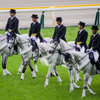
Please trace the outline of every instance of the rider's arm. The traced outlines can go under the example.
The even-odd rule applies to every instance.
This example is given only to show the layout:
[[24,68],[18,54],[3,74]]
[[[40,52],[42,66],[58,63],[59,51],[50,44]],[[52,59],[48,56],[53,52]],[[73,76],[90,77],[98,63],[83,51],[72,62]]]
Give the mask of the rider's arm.
[[85,32],[84,35],[82,43],[80,45],[81,47],[85,44],[87,40],[88,34],[89,33]]
[[15,25],[13,30],[10,32],[14,32],[18,29],[19,21],[17,18],[15,21]]
[[39,37],[40,36],[41,24],[39,23],[37,28],[37,32],[36,37]]
[[99,49],[100,47],[100,37],[99,35],[97,42],[97,43],[92,49],[95,51]]
[[61,34],[60,38],[65,37],[66,31],[66,27],[64,27],[62,31],[62,36]]
[[8,31],[9,25],[9,19],[8,19],[5,29],[5,31]]
[[55,38],[56,30],[55,28],[54,33],[52,38],[54,39]]
[[32,31],[32,25],[31,23],[29,33],[29,37],[31,37]]

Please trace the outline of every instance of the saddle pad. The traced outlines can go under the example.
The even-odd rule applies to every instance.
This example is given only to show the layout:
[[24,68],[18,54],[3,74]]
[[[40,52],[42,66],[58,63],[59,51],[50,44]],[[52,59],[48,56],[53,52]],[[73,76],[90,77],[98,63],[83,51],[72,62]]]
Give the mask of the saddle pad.
[[94,55],[91,51],[89,54],[89,59],[91,64],[94,65],[95,64]]

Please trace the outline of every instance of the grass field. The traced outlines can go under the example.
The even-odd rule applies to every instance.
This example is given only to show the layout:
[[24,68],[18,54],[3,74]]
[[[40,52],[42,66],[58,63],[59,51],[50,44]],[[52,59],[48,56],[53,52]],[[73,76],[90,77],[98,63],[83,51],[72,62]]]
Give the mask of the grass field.
[[[44,87],[45,80],[48,69],[48,67],[46,66],[42,66],[40,62],[38,61],[37,65],[38,67],[38,71],[40,71],[36,74],[37,76],[34,80],[32,77],[31,72],[28,66],[27,69],[25,73],[25,78],[22,82],[20,79],[20,76],[22,75],[17,75],[17,72],[19,67],[21,63],[21,60],[20,55],[16,55],[16,56],[9,57],[8,60],[7,65],[7,69],[11,72],[12,76],[6,75],[8,76],[4,77],[2,76],[3,72],[2,67],[0,67],[0,100],[80,100],[100,100],[100,76],[98,75],[96,75],[93,79],[92,83],[90,87],[93,91],[97,93],[95,96],[90,94],[87,91],[86,97],[82,99],[81,98],[81,97],[83,86],[84,81],[83,80],[83,76],[81,72],[80,74],[80,78],[81,76],[82,80],[79,82],[76,83],[82,87],[82,88],[78,90],[79,89],[75,89],[73,92],[69,93],[70,85],[69,77],[67,69],[61,66],[57,66],[57,69],[62,80],[62,84],[59,84],[56,77],[50,77],[49,84],[49,86],[48,87]],[[78,28],[76,27],[68,27],[67,29],[66,36],[66,40],[69,41],[74,41],[78,31]],[[52,37],[52,36],[54,32],[54,28],[47,28],[41,30],[41,33],[43,37]],[[88,45],[90,39],[90,35],[92,34],[91,30],[91,26],[87,26],[85,29],[87,30],[89,34],[87,42]],[[24,30],[20,30],[18,31],[22,34],[28,34],[29,30],[27,29],[22,29]],[[0,30],[0,34],[4,34],[4,30]],[[0,62],[0,66],[2,66],[1,61]],[[34,65],[32,61],[33,67],[34,69]],[[100,31],[99,32],[100,34]]]

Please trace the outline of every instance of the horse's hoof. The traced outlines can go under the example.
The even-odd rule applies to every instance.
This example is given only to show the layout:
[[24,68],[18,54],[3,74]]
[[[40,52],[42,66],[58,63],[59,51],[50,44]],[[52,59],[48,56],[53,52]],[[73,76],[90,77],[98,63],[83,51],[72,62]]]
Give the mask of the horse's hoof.
[[79,78],[79,81],[81,81],[81,78]]
[[23,80],[21,77],[20,80]]
[[3,78],[4,77],[7,75],[3,74]]
[[79,89],[81,89],[80,85],[78,88]]
[[7,75],[13,75],[11,73],[7,73]]
[[45,84],[44,87],[45,87],[49,86]]
[[34,80],[36,77],[33,77]]
[[56,76],[55,75],[51,73],[50,76],[52,77]]
[[22,73],[20,72],[16,73],[18,74]]
[[95,95],[97,94],[93,92],[92,94]]
[[82,98],[86,96],[81,96],[81,98]]
[[35,73],[38,73],[38,71],[35,71]]

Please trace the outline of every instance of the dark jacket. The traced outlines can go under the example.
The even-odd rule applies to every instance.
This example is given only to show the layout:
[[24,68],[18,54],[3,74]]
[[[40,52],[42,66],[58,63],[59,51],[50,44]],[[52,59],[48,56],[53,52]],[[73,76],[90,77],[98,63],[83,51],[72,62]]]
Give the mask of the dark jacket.
[[7,22],[5,29],[5,31],[8,31],[12,33],[16,33],[19,34],[18,29],[19,21],[15,16],[11,21],[11,17],[10,17]]
[[40,39],[40,42],[43,42],[43,38],[42,38],[40,33],[41,27],[41,25],[38,21],[37,23],[36,21],[35,26],[32,22],[30,26],[29,36],[33,35],[31,34],[37,34],[35,36]]
[[86,30],[84,28],[84,31],[83,29],[81,33],[78,33],[81,31],[78,32],[77,37],[75,41],[75,45],[76,44],[79,42],[81,43],[79,44],[81,47],[84,46],[86,51],[87,47],[87,44],[86,43],[88,36],[88,34]]
[[66,41],[65,37],[66,31],[66,27],[63,25],[61,25],[58,29],[58,26],[55,27],[54,36],[53,34],[53,39],[57,37],[58,37],[64,40],[65,41]]
[[92,48],[94,52],[95,51],[99,51],[98,52],[100,56],[100,35],[98,34],[96,34],[94,38],[94,35],[92,35],[90,41],[89,45],[89,49]]

